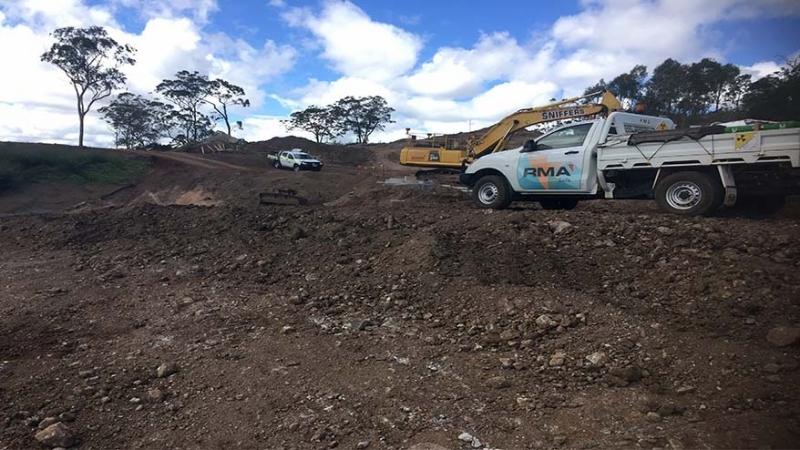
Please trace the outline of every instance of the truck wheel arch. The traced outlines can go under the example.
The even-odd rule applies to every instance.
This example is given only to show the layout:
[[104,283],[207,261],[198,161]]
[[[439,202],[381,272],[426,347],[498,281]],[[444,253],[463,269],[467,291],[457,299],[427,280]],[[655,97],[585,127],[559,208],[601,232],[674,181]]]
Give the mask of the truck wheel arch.
[[488,176],[498,176],[502,178],[505,182],[507,187],[511,191],[511,186],[508,180],[504,174],[498,170],[490,168],[485,168],[487,169],[482,169],[473,174],[471,174],[470,178],[471,182],[468,187],[474,186],[481,178]]

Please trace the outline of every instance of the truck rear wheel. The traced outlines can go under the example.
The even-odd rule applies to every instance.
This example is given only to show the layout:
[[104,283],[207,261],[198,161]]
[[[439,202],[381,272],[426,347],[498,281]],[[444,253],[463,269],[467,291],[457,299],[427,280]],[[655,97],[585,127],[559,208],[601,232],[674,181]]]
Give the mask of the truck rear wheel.
[[663,211],[686,216],[709,215],[719,208],[724,194],[723,188],[719,181],[710,175],[705,173],[688,171],[670,174],[659,181],[655,190],[655,198],[658,205]]
[[578,204],[578,200],[574,199],[548,199],[544,200],[539,200],[539,203],[543,209],[548,210],[571,210],[575,208]]
[[484,209],[503,209],[508,207],[511,202],[511,193],[506,182],[502,177],[494,175],[489,175],[481,178],[474,185],[472,191],[473,200],[477,207]]
[[276,169],[280,169],[281,167],[280,161],[276,160],[273,163],[273,167]]

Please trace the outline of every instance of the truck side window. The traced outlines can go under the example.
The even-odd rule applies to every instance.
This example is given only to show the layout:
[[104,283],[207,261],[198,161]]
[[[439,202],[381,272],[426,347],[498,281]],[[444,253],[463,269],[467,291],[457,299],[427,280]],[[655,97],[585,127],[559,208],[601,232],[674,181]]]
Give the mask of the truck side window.
[[537,150],[555,149],[582,146],[593,124],[591,123],[582,124],[559,130],[548,135],[538,140],[536,145]]

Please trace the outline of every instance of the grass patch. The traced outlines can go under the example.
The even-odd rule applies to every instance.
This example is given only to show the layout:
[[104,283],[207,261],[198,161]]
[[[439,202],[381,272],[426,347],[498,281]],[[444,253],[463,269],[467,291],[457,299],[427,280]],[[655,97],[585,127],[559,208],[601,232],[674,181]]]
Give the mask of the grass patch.
[[79,150],[73,147],[56,145],[15,143],[0,143],[0,192],[31,183],[42,183],[62,181],[78,184],[121,184],[140,176],[148,169],[149,164],[146,160],[133,158],[99,150]]

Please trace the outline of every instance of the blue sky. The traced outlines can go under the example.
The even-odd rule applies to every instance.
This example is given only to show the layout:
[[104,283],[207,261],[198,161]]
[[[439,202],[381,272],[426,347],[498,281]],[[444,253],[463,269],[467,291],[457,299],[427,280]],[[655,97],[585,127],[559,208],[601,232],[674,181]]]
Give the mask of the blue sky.
[[[800,2],[793,0],[663,0],[495,1],[283,0],[0,0],[0,42],[19,42],[14,46],[0,45],[0,57],[25,70],[0,74],[0,139],[68,141],[74,137],[71,99],[65,82],[54,69],[38,62],[38,56],[49,44],[48,33],[58,26],[103,25],[118,39],[139,48],[139,64],[127,71],[130,91],[150,94],[158,81],[182,69],[198,70],[243,85],[254,103],[251,109],[235,111],[236,118],[246,123],[241,136],[254,140],[288,133],[279,121],[296,108],[332,102],[344,95],[384,95],[396,109],[395,124],[378,138],[391,139],[401,136],[405,126],[419,130],[449,132],[485,125],[516,109],[546,102],[549,98],[575,94],[602,77],[608,79],[642,62],[651,69],[669,56],[686,63],[707,56],[739,65],[741,70],[757,77],[770,73],[800,50]],[[96,116],[88,124],[97,145],[110,143],[108,128]]]

